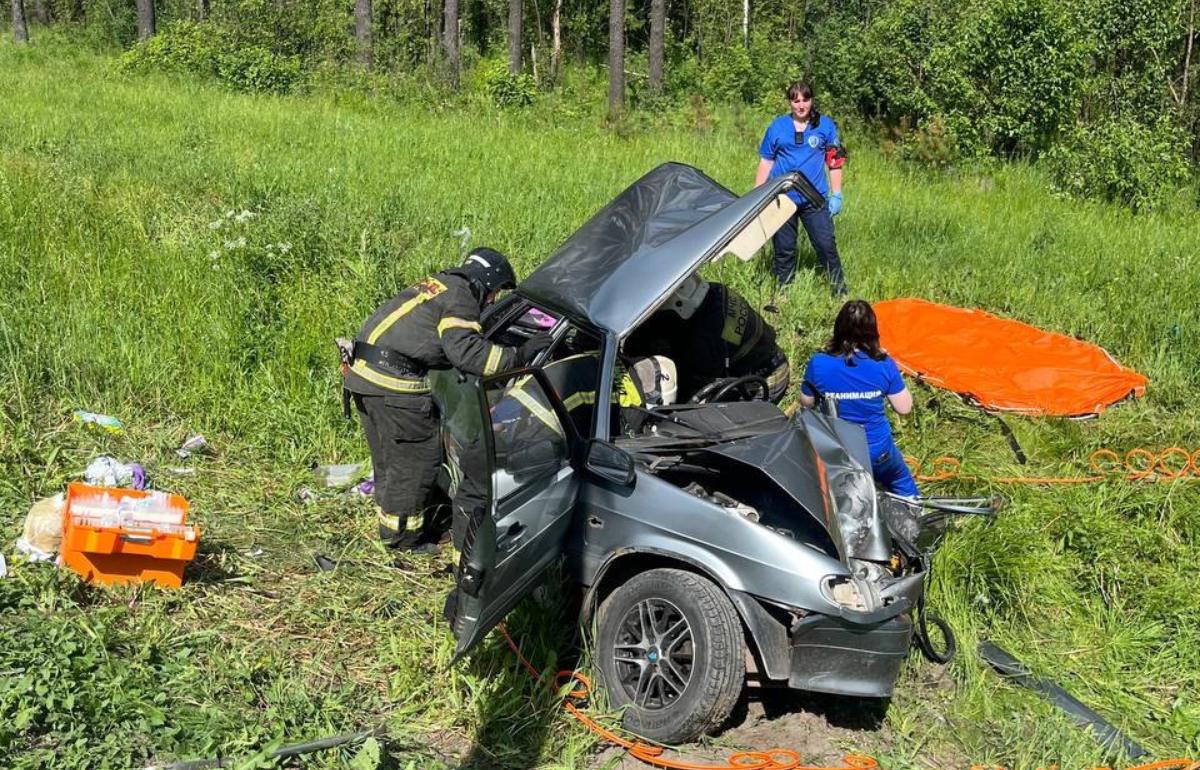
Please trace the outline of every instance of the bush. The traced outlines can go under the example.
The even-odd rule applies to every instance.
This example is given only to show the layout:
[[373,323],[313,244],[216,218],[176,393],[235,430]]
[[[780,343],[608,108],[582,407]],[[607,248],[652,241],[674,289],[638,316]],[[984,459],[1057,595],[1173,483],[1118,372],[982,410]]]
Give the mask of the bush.
[[499,60],[486,64],[483,77],[484,87],[488,95],[498,107],[523,107],[533,104],[537,94],[537,86],[532,76],[524,73],[513,74],[508,71],[507,62]]
[[217,25],[177,22],[170,25],[157,35],[137,45],[121,56],[121,68],[131,72],[167,71],[215,78],[238,91],[270,93],[288,93],[301,83],[303,72],[298,58],[278,55],[260,46],[237,45],[225,29]]
[[1048,153],[1046,157],[1056,188],[1078,197],[1105,199],[1123,204],[1135,210],[1149,209],[1162,202],[1166,194],[1188,178],[1189,168],[1186,155],[1191,143],[1186,132],[1165,118],[1151,128],[1125,118],[1078,127],[1063,142]]
[[217,74],[221,81],[239,91],[281,94],[290,92],[301,82],[302,74],[299,58],[279,56],[264,48],[258,47],[232,49],[221,53],[217,61]]

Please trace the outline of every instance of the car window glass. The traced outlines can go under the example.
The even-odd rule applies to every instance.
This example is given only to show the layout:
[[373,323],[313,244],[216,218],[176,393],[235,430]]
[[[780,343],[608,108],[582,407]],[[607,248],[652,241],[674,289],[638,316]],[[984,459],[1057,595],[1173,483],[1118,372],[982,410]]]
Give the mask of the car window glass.
[[487,385],[487,397],[490,410],[495,452],[494,491],[496,500],[502,499],[526,484],[554,473],[567,465],[569,458],[568,434],[553,407],[550,398],[537,379],[527,374],[490,381]]

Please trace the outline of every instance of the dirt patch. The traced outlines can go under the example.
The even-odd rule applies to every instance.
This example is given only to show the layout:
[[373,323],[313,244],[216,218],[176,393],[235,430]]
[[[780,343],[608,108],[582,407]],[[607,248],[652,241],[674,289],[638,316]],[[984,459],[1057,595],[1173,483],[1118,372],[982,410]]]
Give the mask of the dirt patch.
[[[811,765],[840,766],[842,757],[849,753],[874,753],[890,747],[891,737],[884,721],[887,703],[883,701],[783,690],[765,690],[757,692],[750,691],[742,699],[723,732],[703,742],[681,745],[673,756],[689,761],[725,766],[731,753],[741,751],[764,751],[776,748],[798,752],[803,763]],[[590,766],[594,770],[641,770],[648,766],[615,747],[605,747]]]

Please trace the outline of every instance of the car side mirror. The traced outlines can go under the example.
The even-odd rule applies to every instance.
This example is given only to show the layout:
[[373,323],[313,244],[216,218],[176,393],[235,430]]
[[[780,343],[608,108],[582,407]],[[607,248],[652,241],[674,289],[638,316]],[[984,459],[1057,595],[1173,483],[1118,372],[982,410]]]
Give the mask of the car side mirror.
[[633,457],[610,442],[599,439],[590,439],[587,445],[584,462],[585,469],[594,475],[622,486],[632,486],[636,477]]

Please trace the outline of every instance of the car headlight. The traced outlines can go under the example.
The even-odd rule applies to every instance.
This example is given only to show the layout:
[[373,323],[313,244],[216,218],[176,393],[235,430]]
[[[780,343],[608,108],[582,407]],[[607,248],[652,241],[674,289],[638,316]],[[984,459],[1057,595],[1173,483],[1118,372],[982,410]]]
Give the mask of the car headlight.
[[852,611],[859,612],[873,611],[881,607],[883,603],[876,585],[872,582],[844,575],[828,575],[821,581],[821,590],[826,599],[832,603]]

